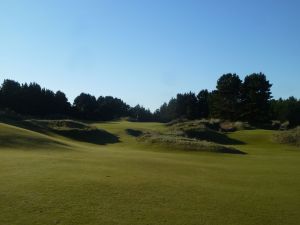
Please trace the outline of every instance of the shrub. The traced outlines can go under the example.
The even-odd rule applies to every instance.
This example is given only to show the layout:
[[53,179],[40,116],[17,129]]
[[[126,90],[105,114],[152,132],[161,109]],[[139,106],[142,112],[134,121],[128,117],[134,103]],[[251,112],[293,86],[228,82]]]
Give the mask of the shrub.
[[285,131],[281,131],[273,136],[276,142],[286,144],[290,144],[298,146],[300,146],[300,127],[297,127],[297,128],[290,130]]

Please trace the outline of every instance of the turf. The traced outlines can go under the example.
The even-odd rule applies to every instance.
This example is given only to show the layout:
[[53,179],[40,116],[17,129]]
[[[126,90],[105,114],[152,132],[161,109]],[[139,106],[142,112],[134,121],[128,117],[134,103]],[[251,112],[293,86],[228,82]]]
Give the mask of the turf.
[[274,143],[272,137],[275,131],[257,130],[238,131],[228,134],[228,138],[244,143],[232,146],[248,154],[242,155],[183,151],[166,149],[161,146],[153,146],[138,142],[135,134],[146,131],[165,131],[167,127],[157,123],[132,123],[124,122],[97,123],[92,125],[118,138],[118,142],[103,144],[79,140],[54,133],[45,134],[5,124],[0,124],[0,225],[50,225],[54,224],[71,225],[117,225],[147,225],[169,224],[174,225],[254,225],[300,225],[300,151],[298,147]]

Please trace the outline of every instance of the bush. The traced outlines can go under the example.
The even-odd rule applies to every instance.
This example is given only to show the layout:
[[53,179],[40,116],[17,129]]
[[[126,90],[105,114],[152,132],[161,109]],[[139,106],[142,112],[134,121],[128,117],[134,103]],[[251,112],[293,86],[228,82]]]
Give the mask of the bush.
[[0,119],[1,121],[14,120],[21,120],[25,118],[21,115],[12,110],[8,109],[3,109],[5,110],[0,110]]
[[285,131],[281,131],[275,135],[274,136],[275,141],[279,143],[288,144],[297,145],[295,146],[300,146],[300,127],[298,127],[296,128],[291,130]]

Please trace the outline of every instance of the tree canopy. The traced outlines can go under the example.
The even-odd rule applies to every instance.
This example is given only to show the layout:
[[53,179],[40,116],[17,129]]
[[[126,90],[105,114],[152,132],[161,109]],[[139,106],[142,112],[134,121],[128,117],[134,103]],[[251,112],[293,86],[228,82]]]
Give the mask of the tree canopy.
[[21,84],[13,80],[5,79],[0,88],[0,109],[8,109],[20,114],[29,116],[46,118],[69,117],[87,120],[112,120],[124,117],[129,117],[134,121],[154,121],[167,122],[175,119],[184,118],[188,119],[217,118],[228,120],[240,120],[247,121],[251,123],[264,123],[272,120],[289,121],[292,126],[300,125],[300,100],[294,97],[286,99],[272,99],[271,89],[272,85],[263,73],[254,73],[246,76],[242,82],[238,75],[233,73],[228,73],[223,75],[218,79],[215,90],[209,91],[207,89],[201,90],[197,93],[190,92],[177,94],[175,98],[171,98],[169,102],[162,104],[160,108],[153,112],[146,108],[140,105],[132,107],[127,104],[121,99],[110,96],[100,96],[97,98],[89,93],[80,93],[74,100],[73,104],[71,104],[65,94],[61,91],[54,92],[48,89],[42,87],[36,83],[27,83]]

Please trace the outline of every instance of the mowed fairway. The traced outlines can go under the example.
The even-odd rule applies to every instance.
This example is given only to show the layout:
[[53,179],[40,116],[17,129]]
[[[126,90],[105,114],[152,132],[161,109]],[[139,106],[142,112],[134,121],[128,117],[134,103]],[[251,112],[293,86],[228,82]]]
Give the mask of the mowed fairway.
[[242,155],[183,151],[166,149],[137,142],[135,138],[127,133],[125,129],[148,130],[161,130],[166,129],[163,124],[151,123],[112,122],[94,124],[119,138],[119,142],[107,144],[95,144],[77,141],[56,135],[43,134],[0,123],[0,225],[52,225],[56,224],[67,225],[157,225],[161,224],[180,225],[300,225],[300,148],[272,143],[272,131],[259,130],[241,131],[229,134],[230,137],[246,143],[235,147],[248,154]]

